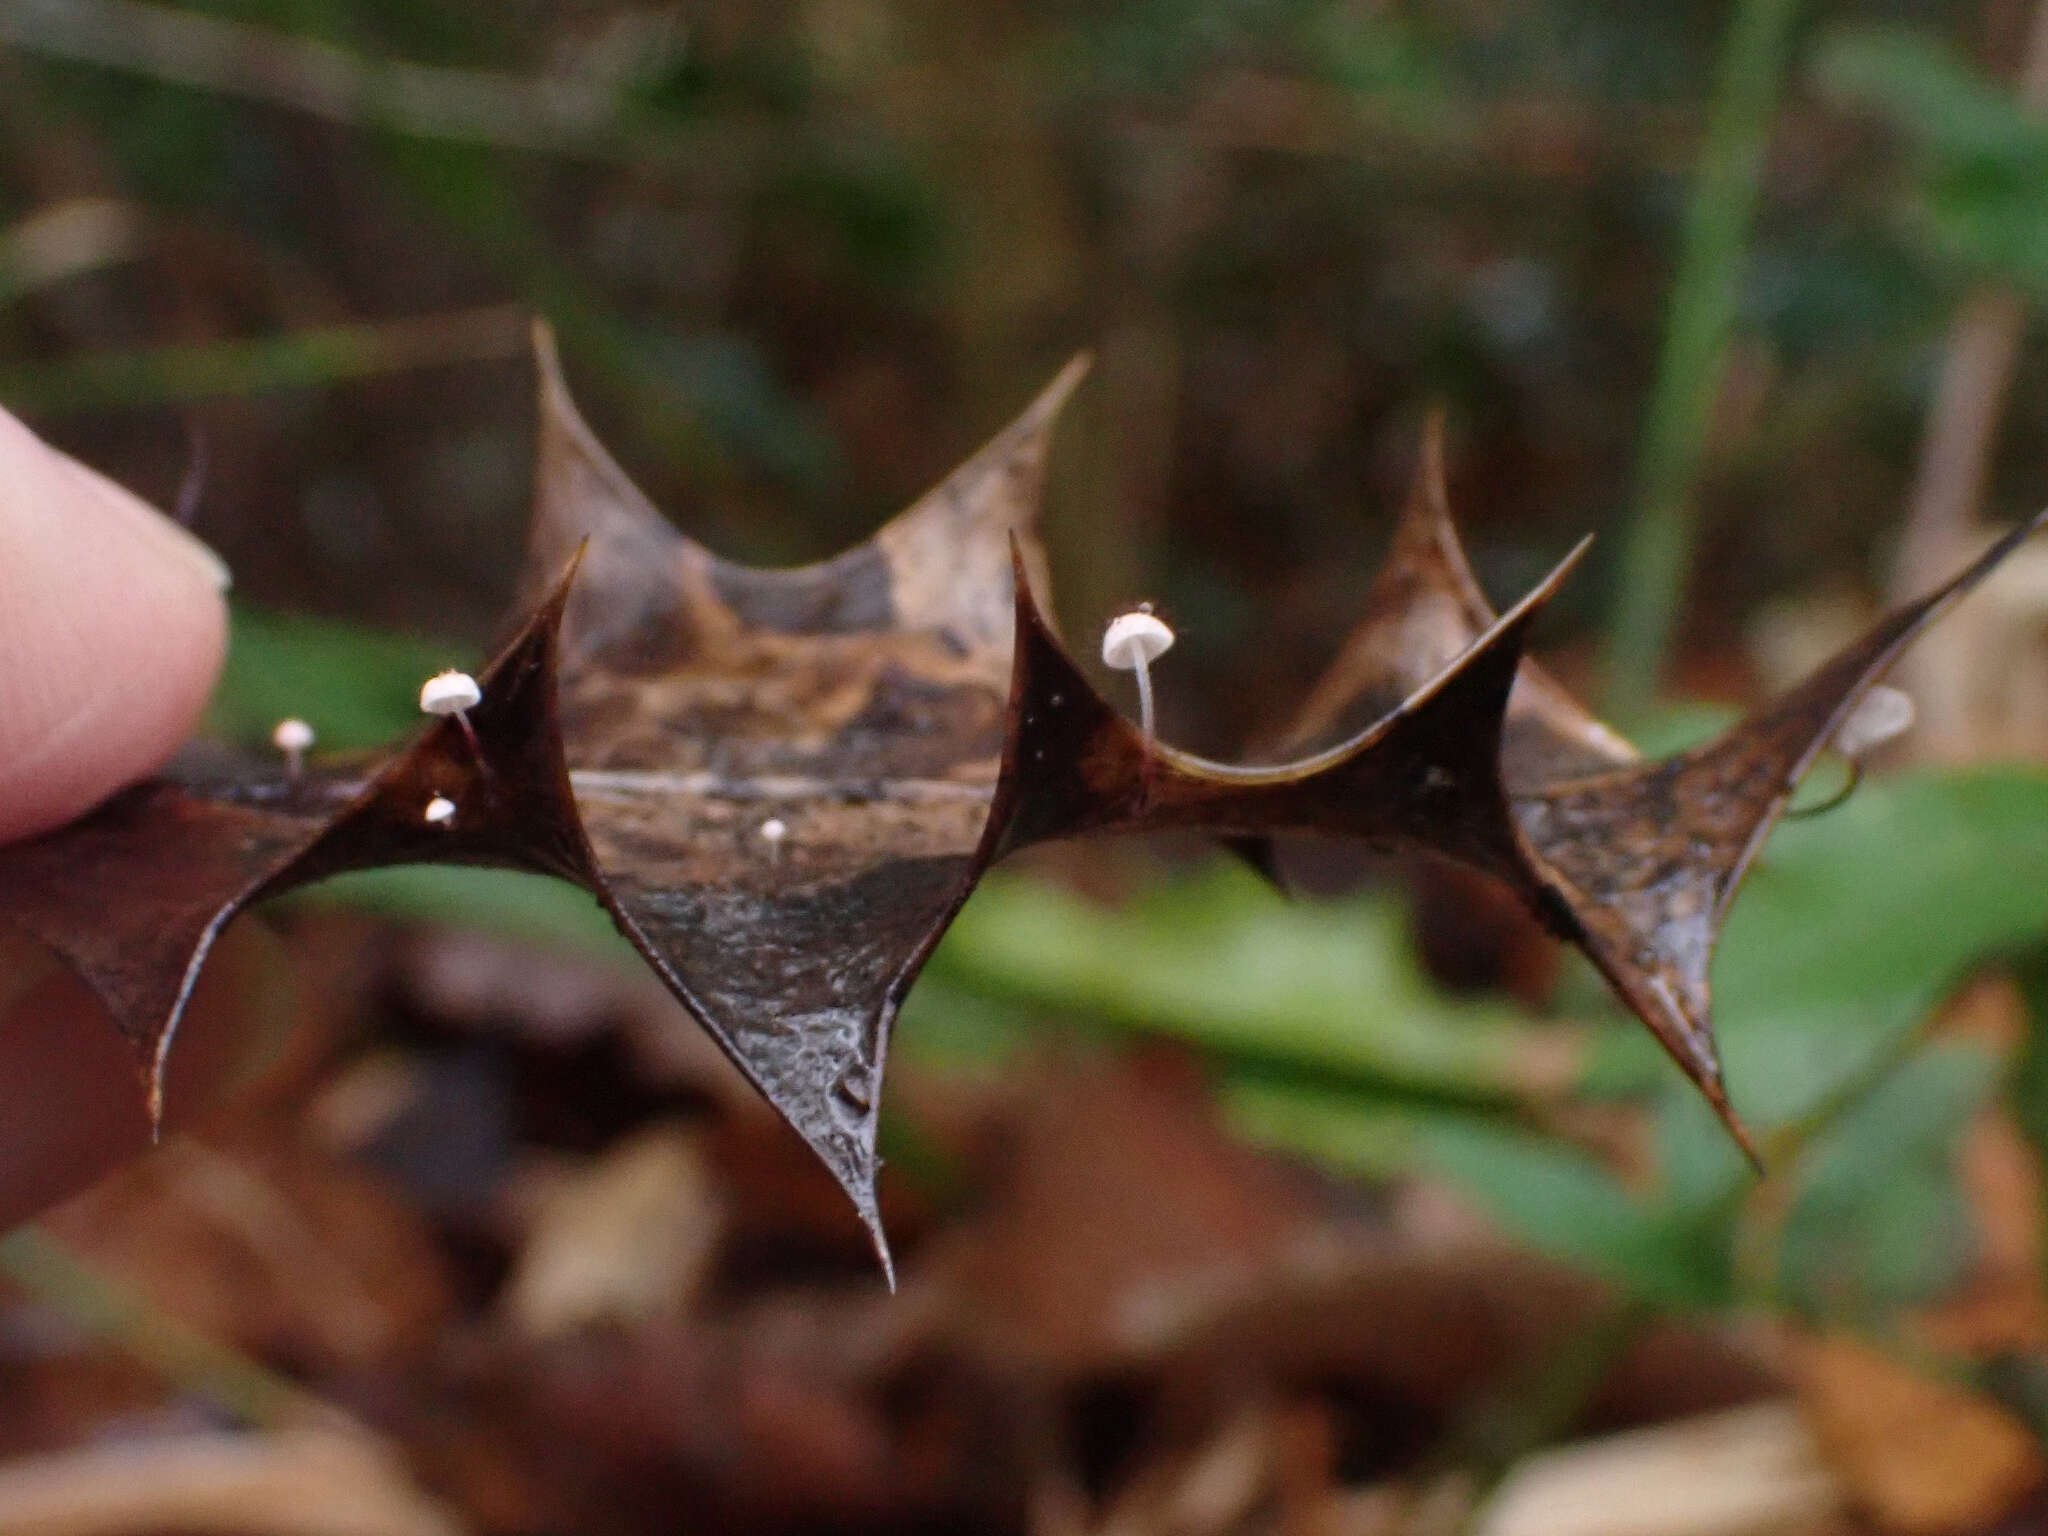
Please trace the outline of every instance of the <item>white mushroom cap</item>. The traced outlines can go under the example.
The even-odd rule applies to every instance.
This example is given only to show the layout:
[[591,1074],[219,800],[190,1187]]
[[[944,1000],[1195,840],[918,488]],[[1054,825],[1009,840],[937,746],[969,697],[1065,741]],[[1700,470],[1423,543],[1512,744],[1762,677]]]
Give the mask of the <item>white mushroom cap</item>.
[[272,732],[272,742],[278,749],[289,754],[303,753],[314,745],[316,738],[313,728],[303,719],[294,717],[281,720]]
[[1149,664],[1172,647],[1175,639],[1173,630],[1149,610],[1141,609],[1119,615],[1106,626],[1102,643],[1102,658],[1106,665],[1118,670],[1132,671]]
[[455,803],[438,794],[430,799],[423,812],[423,818],[429,825],[444,826],[452,822],[457,810]]
[[769,818],[761,823],[758,830],[760,836],[772,844],[780,843],[787,835],[788,831],[786,823],[779,818]]
[[455,715],[475,706],[481,701],[481,688],[470,674],[452,670],[440,673],[431,678],[422,686],[419,703],[423,712],[438,716]]
[[1910,695],[1899,689],[1884,685],[1877,685],[1870,688],[1851,710],[1834,734],[1833,745],[1843,757],[1854,758],[1862,756],[1910,728],[1916,716],[1916,708]]

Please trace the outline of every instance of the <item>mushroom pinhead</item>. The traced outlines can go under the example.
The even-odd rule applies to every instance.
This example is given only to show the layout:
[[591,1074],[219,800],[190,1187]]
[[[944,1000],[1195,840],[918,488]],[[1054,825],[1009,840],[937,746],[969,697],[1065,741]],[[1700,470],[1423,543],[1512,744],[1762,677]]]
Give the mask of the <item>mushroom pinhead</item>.
[[309,723],[298,717],[282,719],[273,730],[271,741],[286,756],[288,773],[295,778],[300,770],[304,753],[315,744],[315,732]]
[[1843,757],[1860,758],[1910,728],[1917,716],[1913,698],[1900,689],[1880,684],[1871,687],[1849,712],[1835,732],[1832,744]]
[[457,810],[456,804],[442,795],[434,795],[423,810],[423,820],[430,825],[445,828],[451,824]]
[[1105,629],[1102,644],[1102,656],[1105,664],[1117,670],[1136,671],[1147,666],[1172,647],[1175,639],[1172,629],[1147,608],[1142,608],[1116,616]]
[[1139,695],[1141,728],[1149,747],[1154,735],[1154,705],[1149,670],[1150,664],[1171,647],[1175,638],[1172,629],[1154,614],[1148,603],[1114,618],[1105,629],[1102,645],[1103,660],[1110,667],[1135,673]]
[[419,702],[422,712],[438,716],[459,715],[481,702],[481,689],[475,679],[467,673],[449,670],[429,678],[421,688]]

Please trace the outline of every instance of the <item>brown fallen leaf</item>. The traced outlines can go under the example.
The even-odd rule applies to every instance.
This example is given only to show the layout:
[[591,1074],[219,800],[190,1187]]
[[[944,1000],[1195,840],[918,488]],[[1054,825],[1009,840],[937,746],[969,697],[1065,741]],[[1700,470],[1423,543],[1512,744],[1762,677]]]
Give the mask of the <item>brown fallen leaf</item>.
[[[1290,751],[1353,732],[1384,716],[1456,660],[1498,621],[1467,561],[1450,513],[1446,480],[1443,416],[1438,411],[1426,423],[1417,472],[1387,556],[1364,600],[1364,615],[1302,707],[1280,745]],[[1500,770],[1512,795],[1558,779],[1592,774],[1634,763],[1640,756],[1626,739],[1592,715],[1537,663],[1522,664],[1509,699]]]
[[1071,364],[1013,424],[916,505],[853,550],[799,570],[756,570],[721,560],[662,520],[576,415],[543,328],[538,504],[524,589],[533,605],[466,715],[440,721],[379,766],[290,766],[197,756],[62,831],[0,851],[0,911],[65,959],[103,1000],[144,1063],[156,1108],[178,1019],[215,936],[248,903],[340,871],[407,862],[479,863],[552,874],[590,890],[679,1000],[828,1167],[889,1264],[875,1193],[878,1108],[890,1026],[918,970],[990,861],[1045,839],[1181,828],[1244,838],[1298,831],[1445,856],[1502,880],[1553,930],[1586,950],[1748,1145],[1722,1086],[1707,1013],[1706,966],[1727,901],[1794,784],[1897,649],[2031,531],[2017,531],[1938,593],[1890,617],[1797,690],[1704,749],[1648,765],[1524,658],[1528,627],[1582,550],[1498,620],[1486,606],[1451,533],[1434,433],[1395,553],[1338,668],[1312,698],[1297,737],[1339,739],[1281,764],[1220,764],[1160,743],[1108,704],[1062,650],[1033,597],[1044,564],[1032,531],[1054,417],[1082,371]]
[[577,417],[542,329],[539,490],[527,586],[537,606],[481,680],[482,698],[462,719],[445,719],[380,767],[288,770],[273,763],[196,758],[57,833],[0,851],[1,910],[86,979],[144,1062],[155,1112],[178,1019],[214,938],[244,905],[336,872],[412,861],[487,864],[555,875],[591,890],[668,986],[832,1171],[888,1261],[875,1198],[877,1108],[889,1027],[911,980],[987,861],[984,835],[1005,732],[1014,547],[1028,548],[1052,420],[1084,370],[1072,364],[1011,428],[870,541],[816,567],[764,572],[723,562],[670,527],[633,487]]
[[1270,765],[1233,765],[1202,758],[1149,738],[1104,699],[1062,649],[1036,604],[1021,558],[1017,568],[1017,645],[1010,730],[989,831],[997,856],[1044,840],[1090,834],[1189,829],[1244,836],[1294,831],[1348,837],[1377,848],[1420,848],[1458,859],[1514,885],[1539,908],[1547,899],[1523,856],[1500,769],[1507,701],[1522,662],[1528,627],[1586,550],[1583,542],[1550,576],[1419,687],[1349,739],[1295,761]]
[[308,1427],[261,1435],[204,1432],[146,1441],[135,1439],[18,1461],[0,1468],[0,1527],[23,1536],[107,1536],[135,1530],[237,1533],[266,1536],[456,1536],[461,1529],[451,1514],[417,1487],[388,1446],[357,1428]]
[[[555,634],[574,565],[482,676],[484,699],[462,721],[442,719],[380,767],[331,766],[295,774],[278,764],[190,753],[165,775],[124,792],[88,816],[50,835],[0,849],[1,914],[56,953],[88,983],[143,1063],[153,1116],[161,1117],[165,1061],[197,977],[215,940],[238,911],[258,900],[342,871],[405,863],[452,862],[510,867],[592,883],[597,877],[573,807],[554,722]],[[428,821],[425,808],[439,796],[459,808],[447,822]]]
[[1886,1527],[1913,1536],[1937,1536],[1988,1528],[2048,1475],[2039,1447],[2024,1425],[1999,1406],[1961,1388],[1920,1376],[1852,1338],[1837,1335],[1795,1342],[1795,1373],[1806,1413],[1822,1454],[1852,1500]]
[[1011,427],[868,541],[817,566],[762,571],[723,561],[667,524],[599,445],[572,405],[543,332],[539,474],[528,583],[534,589],[587,539],[589,552],[561,623],[560,724],[577,803],[620,926],[677,995],[828,1165],[882,1246],[874,1193],[877,1115],[889,1030],[910,982],[987,861],[981,846],[999,766],[1010,672],[1011,538],[1039,565],[1034,527],[1052,423],[1086,367],[1071,363]]
[[[1709,1101],[1754,1163],[1759,1157],[1727,1094],[1713,1035],[1708,974],[1715,941],[1740,882],[1801,779],[1906,645],[2048,520],[2046,511],[2006,535],[1940,589],[1883,617],[1805,680],[1701,747],[1650,763],[1532,662],[1522,663],[1507,702],[1499,765],[1519,834],[1521,865],[1507,879],[1547,927],[1586,952],[1624,1004],[1648,1027]],[[1431,422],[1415,484],[1385,565],[1368,594],[1364,618],[1312,694],[1287,739],[1298,746],[1372,718],[1475,646],[1498,625],[1458,544],[1445,493],[1440,420]]]

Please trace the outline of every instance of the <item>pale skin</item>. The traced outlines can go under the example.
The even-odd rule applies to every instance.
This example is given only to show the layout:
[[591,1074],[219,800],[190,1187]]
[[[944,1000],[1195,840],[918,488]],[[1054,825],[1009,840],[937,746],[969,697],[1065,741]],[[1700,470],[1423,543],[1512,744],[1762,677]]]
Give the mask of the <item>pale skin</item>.
[[[204,545],[127,490],[45,444],[6,411],[0,411],[0,842],[29,837],[63,824],[159,766],[190,733],[203,708],[225,654],[227,571]],[[148,1142],[134,1060],[83,988],[45,952],[8,930],[0,891],[0,1229],[80,1187]],[[195,1064],[227,1059],[207,1048],[208,1027],[194,1028]]]
[[39,441],[18,421],[0,410],[0,842],[60,825],[159,765],[188,734],[202,709],[224,656],[226,568],[199,541],[120,486]]

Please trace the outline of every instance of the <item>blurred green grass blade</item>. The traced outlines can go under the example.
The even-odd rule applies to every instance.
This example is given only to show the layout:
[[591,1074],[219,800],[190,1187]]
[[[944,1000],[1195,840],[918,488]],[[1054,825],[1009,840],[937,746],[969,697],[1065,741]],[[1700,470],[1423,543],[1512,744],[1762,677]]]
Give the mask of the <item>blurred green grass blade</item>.
[[2038,163],[2048,156],[2048,125],[2025,113],[2010,88],[1978,71],[1941,38],[1895,24],[1836,28],[1824,35],[1814,50],[1810,72],[1821,93],[1833,102],[1874,112],[1913,137],[1920,145],[1950,157],[1982,157]]
[[1877,1317],[1895,1308],[1927,1301],[1958,1280],[1972,1262],[1972,1218],[1954,1167],[1960,1134],[1996,1088],[1997,1066],[1983,1049],[1967,1042],[1934,1046],[1911,1059],[1851,1107],[1810,1158],[1780,1244],[1780,1283],[1787,1299],[1802,1308],[1841,1317]]
[[562,880],[510,871],[437,865],[397,867],[339,875],[281,898],[284,906],[344,905],[406,922],[462,927],[486,931],[509,940],[586,955],[637,972],[644,964],[592,895]]
[[207,727],[212,734],[248,744],[265,744],[278,720],[293,716],[310,722],[318,735],[316,750],[356,751],[392,743],[420,727],[418,695],[421,682],[437,670],[476,663],[472,648],[399,635],[305,616],[270,613],[237,605],[233,610],[228,661],[209,707]]
[[1425,1116],[1410,1106],[1394,1104],[1347,1087],[1277,1080],[1265,1075],[1235,1072],[1226,1074],[1218,1084],[1219,1105],[1234,1130],[1252,1143],[1307,1157],[1342,1173],[1369,1178],[1387,1178],[1413,1170]]
[[225,340],[136,350],[77,353],[51,362],[11,366],[0,371],[0,397],[18,412],[51,416],[259,394],[286,389],[320,388],[345,381],[417,369],[523,357],[529,348],[530,316],[522,307],[502,305],[394,321],[310,328],[267,337]]
[[1471,1113],[1417,1110],[1375,1102],[1370,1095],[1231,1073],[1220,1086],[1221,1105],[1236,1130],[1257,1144],[1311,1158],[1344,1173],[1376,1177],[1424,1171],[1452,1182],[1531,1249],[1615,1280],[1640,1295],[1676,1304],[1702,1304],[1723,1298],[1726,1266],[1702,1254],[1698,1230],[1684,1214],[1632,1194],[1596,1160],[1554,1141]]
[[1638,455],[1637,480],[1616,580],[1607,656],[1609,711],[1625,723],[1645,713],[1655,700],[1678,614],[1683,606],[1695,521],[1694,501],[1712,407],[1719,392],[1725,348],[1734,324],[1766,146],[1790,51],[1790,36],[1800,0],[1738,0],[1720,63],[1669,305],[1664,340]]
[[1415,961],[1398,904],[1382,896],[1327,904],[1287,904],[1235,862],[1220,861],[1109,911],[1041,881],[1001,874],[983,882],[934,960],[932,972],[957,985],[1063,1012],[1096,1016],[1128,1028],[1174,1036],[1211,1050],[1259,1058],[1354,1080],[1396,1085],[1407,1090],[1502,1101],[1518,1099],[1569,1079],[1576,1063],[1576,1036],[1534,1027],[1509,1005],[1451,1000],[1431,985]]
[[998,1071],[1025,1053],[1035,1041],[1042,1041],[1044,1017],[1023,1006],[961,986],[944,974],[927,970],[907,997],[891,1037],[891,1060],[912,1062],[922,1069],[952,1074],[968,1074]]

